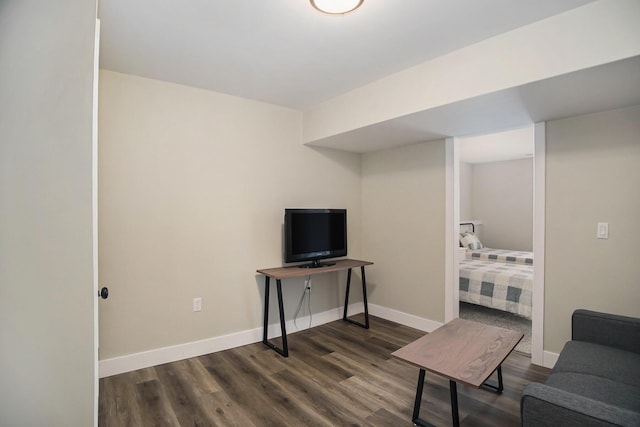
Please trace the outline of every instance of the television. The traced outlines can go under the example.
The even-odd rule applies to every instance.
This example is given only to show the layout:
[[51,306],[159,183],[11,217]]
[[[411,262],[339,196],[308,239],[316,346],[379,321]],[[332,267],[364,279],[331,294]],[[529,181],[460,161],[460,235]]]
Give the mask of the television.
[[319,260],[338,257],[347,256],[347,214],[346,209],[285,209],[284,222],[284,254],[286,263],[309,261],[312,262],[298,266],[306,268],[313,268],[331,265],[336,263],[323,263]]

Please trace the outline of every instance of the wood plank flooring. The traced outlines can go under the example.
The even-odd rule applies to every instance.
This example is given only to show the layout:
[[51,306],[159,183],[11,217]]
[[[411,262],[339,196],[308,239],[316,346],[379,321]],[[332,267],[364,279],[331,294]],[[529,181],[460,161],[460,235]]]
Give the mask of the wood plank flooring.
[[[137,426],[410,426],[418,374],[418,369],[390,356],[393,351],[424,335],[422,331],[370,316],[371,328],[367,330],[343,321],[337,321],[288,335],[290,357],[284,358],[259,343],[101,379],[99,394],[99,427]],[[458,397],[461,426],[520,426],[519,398],[525,385],[533,381],[545,381],[550,371],[532,364],[527,356],[514,351],[503,364],[504,391],[502,395],[458,384]],[[451,412],[448,380],[427,372],[420,417],[437,426],[451,426]],[[354,320],[364,321],[359,315]]]

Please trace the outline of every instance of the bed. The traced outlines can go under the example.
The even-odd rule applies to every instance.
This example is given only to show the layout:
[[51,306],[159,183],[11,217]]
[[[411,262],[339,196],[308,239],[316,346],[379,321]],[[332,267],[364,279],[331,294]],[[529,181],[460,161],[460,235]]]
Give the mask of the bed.
[[466,248],[465,257],[469,259],[478,259],[490,261],[504,262],[533,265],[533,253],[526,251],[518,251],[502,249],[487,248],[482,244],[475,234],[475,223],[471,222],[460,223],[461,229],[464,227],[466,230],[461,230],[460,235],[460,246]]
[[472,259],[462,259],[459,264],[460,284],[459,297],[460,301],[479,305],[512,313],[531,320],[533,277],[533,267],[529,265]]
[[508,263],[512,263],[529,265],[533,265],[533,253],[524,251],[515,251],[499,249],[495,249],[483,247],[484,248],[473,250],[466,250],[466,259],[476,259],[488,261],[494,261]]
[[465,302],[500,310],[531,319],[533,279],[533,254],[529,252],[487,248],[483,246],[475,234],[475,230],[472,223],[461,223],[461,225],[471,225],[473,230],[460,232],[460,246],[466,248],[465,257],[459,261],[459,301]]

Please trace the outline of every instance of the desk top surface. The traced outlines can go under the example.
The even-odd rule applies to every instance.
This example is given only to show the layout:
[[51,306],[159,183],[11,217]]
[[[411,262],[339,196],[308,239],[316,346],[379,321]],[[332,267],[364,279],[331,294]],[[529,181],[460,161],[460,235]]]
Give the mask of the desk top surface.
[[449,322],[432,332],[392,353],[393,356],[406,361],[423,369],[475,387],[480,387],[502,363],[523,337],[523,333],[458,318]]
[[275,279],[283,279],[301,277],[323,273],[346,270],[347,269],[362,267],[373,264],[373,262],[349,259],[342,259],[338,260],[328,260],[325,262],[335,262],[334,265],[315,268],[301,268],[297,266],[280,267],[274,268],[260,269],[256,272]]

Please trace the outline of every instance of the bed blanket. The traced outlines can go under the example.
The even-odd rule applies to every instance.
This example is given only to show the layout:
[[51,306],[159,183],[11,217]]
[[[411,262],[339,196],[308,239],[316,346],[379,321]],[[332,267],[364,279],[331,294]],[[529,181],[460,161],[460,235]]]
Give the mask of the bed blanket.
[[533,277],[533,265],[510,263],[502,263],[494,261],[486,261],[474,259],[465,259],[460,261],[459,268],[460,280],[459,300],[491,308],[509,312],[531,320]]
[[466,250],[466,258],[471,259],[477,259],[491,261],[496,261],[506,263],[513,263],[529,265],[533,265],[533,252],[517,251],[498,249],[486,248],[474,250]]

